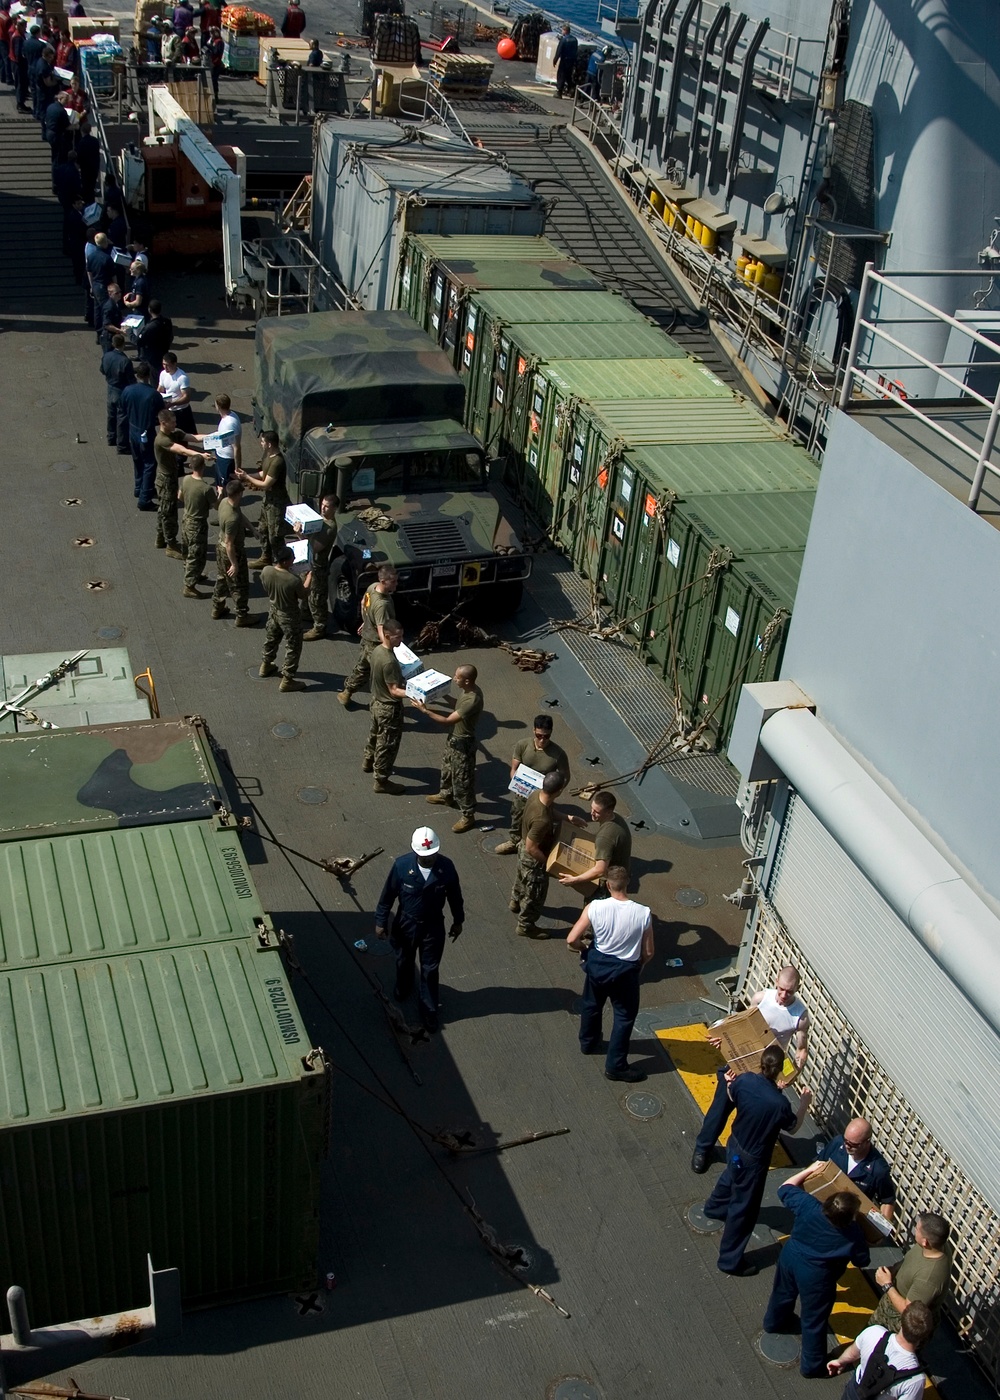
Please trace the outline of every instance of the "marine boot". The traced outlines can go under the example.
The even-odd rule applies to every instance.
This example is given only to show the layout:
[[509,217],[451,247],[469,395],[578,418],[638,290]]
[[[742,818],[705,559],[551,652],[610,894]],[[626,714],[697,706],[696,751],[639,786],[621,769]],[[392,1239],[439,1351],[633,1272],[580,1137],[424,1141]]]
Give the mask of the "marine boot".
[[271,562],[270,560],[263,556],[248,563],[248,568],[251,570],[258,570],[263,568]]
[[336,699],[346,708],[350,708],[352,700],[352,691],[345,689],[336,693]]
[[260,621],[260,615],[255,615],[248,612],[239,613],[236,620],[235,626],[243,628],[250,627],[256,627]]
[[307,688],[305,684],[293,677],[283,677],[279,686],[279,691],[286,692],[303,691]]
[[402,787],[388,780],[376,779],[373,785],[373,790],[377,793],[385,793],[395,795],[401,795],[404,791]]
[[165,556],[172,559],[183,560],[185,557],[175,546],[168,544],[164,544]]
[[224,606],[220,607],[213,607],[211,614],[212,620],[218,620],[228,618],[232,616],[227,607]]
[[435,805],[455,806],[454,801],[450,793],[438,792],[437,794],[426,796],[425,801],[430,804]]
[[518,849],[518,843],[510,840],[506,840],[493,848],[495,854],[503,855],[515,853]]
[[303,633],[303,641],[309,641],[322,639],[326,636],[325,628],[316,626]]
[[182,597],[189,598],[199,599],[203,600],[210,595],[198,592],[195,588],[184,587],[182,591]]
[[475,817],[464,814],[457,822],[453,824],[452,831],[457,834],[461,834],[474,828],[475,824]]
[[258,674],[262,679],[277,674],[277,667],[272,663],[264,659],[260,665]]
[[361,767],[363,772],[368,773],[372,773],[374,770],[373,760],[369,758],[365,758],[362,763]]

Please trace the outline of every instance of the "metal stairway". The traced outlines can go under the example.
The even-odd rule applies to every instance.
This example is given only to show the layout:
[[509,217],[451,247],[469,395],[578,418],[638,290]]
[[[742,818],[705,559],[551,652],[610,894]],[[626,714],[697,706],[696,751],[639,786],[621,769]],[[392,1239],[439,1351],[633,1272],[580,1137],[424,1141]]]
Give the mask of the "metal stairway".
[[51,166],[49,146],[41,137],[39,126],[30,116],[16,114],[12,89],[0,89],[0,139],[5,154],[0,173],[0,315],[35,316],[39,323],[31,328],[43,331],[51,318],[82,320],[84,293],[74,282],[69,260],[62,252],[62,211],[51,189]]

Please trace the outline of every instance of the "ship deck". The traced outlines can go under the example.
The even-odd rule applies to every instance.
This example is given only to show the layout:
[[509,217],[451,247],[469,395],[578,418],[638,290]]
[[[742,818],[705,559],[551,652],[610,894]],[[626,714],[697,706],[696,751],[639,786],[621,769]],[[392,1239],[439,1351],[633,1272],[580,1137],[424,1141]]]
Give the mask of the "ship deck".
[[[356,655],[345,633],[306,646],[300,671],[308,691],[287,696],[256,676],[262,635],[208,619],[209,603],[181,599],[180,566],[153,549],[152,518],[134,511],[130,462],[104,447],[104,396],[92,334],[81,326],[82,298],[59,251],[59,212],[48,192],[46,149],[4,91],[0,109],[6,159],[0,177],[0,379],[13,389],[6,418],[5,653],[127,645],[135,670],[153,669],[162,714],[202,714],[218,742],[236,811],[252,820],[244,845],[264,906],[295,941],[297,997],[312,1035],[333,1061],[332,1142],[322,1173],[320,1273],[334,1272],[338,1287],[187,1315],[179,1340],[149,1343],[71,1368],[84,1389],[143,1400],[265,1400],[357,1395],[412,1400],[482,1391],[497,1400],[636,1400],[675,1394],[690,1400],[784,1400],[841,1394],[842,1381],[816,1382],[764,1363],[754,1349],[787,1216],[776,1207],[774,1177],[753,1248],[761,1276],[735,1280],[716,1271],[716,1241],[691,1231],[685,1215],[717,1176],[692,1177],[688,1165],[700,1111],[656,1031],[713,1018],[714,976],[732,963],[743,918],[723,897],[740,883],[742,848],[723,832],[727,777],[716,759],[691,760],[691,783],[662,768],[617,789],[633,828],[640,897],[655,910],[656,957],[645,975],[632,1059],[650,1075],[637,1093],[601,1077],[601,1061],[579,1055],[576,1032],[581,976],[562,939],[581,906],[554,890],[544,941],[517,940],[506,907],[513,866],[490,850],[502,836],[509,750],[538,710],[549,708],[574,764],[574,785],[626,771],[668,720],[643,687],[642,664],[586,635],[554,631],[552,621],[582,607],[580,584],[557,555],[540,556],[524,607],[502,635],[558,653],[544,675],[517,673],[502,650],[436,656],[444,670],[467,658],[478,664],[487,707],[479,759],[480,827],[443,845],[460,869],[468,910],[464,935],[444,952],[441,1035],[414,1045],[391,1029],[376,993],[392,988],[389,960],[372,936],[372,914],[390,857],[407,848],[413,827],[442,816],[422,799],[435,789],[442,734],[409,712],[398,765],[405,796],[376,798],[359,766],[368,715],[342,711],[333,698]],[[227,391],[246,419],[252,387],[252,325],[227,309],[219,277],[205,271],[154,272],[154,288],[177,327],[176,349],[193,382],[196,418],[207,427],[213,393]],[[609,188],[607,223],[579,231],[606,258],[643,237]],[[530,1145],[455,1158],[427,1133],[466,1132],[484,1149],[534,1132],[562,1132]],[[523,1260],[514,1275],[499,1268],[477,1233],[473,1208]],[[314,862],[385,848],[344,888]],[[685,305],[660,264],[639,272],[644,296]],[[978,1394],[978,1378],[947,1351],[934,1360],[966,1398]],[[307,5],[312,33],[347,26],[331,3]],[[815,1135],[807,1126],[793,1148],[803,1162],[814,1155]],[[533,161],[515,110],[508,140]]]

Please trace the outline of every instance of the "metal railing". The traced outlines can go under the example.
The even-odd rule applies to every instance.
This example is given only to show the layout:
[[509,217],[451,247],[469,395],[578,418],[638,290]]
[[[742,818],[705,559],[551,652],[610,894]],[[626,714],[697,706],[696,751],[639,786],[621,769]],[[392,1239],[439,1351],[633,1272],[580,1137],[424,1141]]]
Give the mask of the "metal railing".
[[[891,279],[877,272],[870,261],[865,267],[856,319],[839,400],[839,408],[847,410],[856,386],[868,388],[876,399],[890,399],[976,463],[967,503],[972,510],[977,509],[987,470],[1000,477],[1000,467],[990,461],[1000,424],[1000,384],[991,400],[949,371],[954,368],[972,368],[972,360],[935,362],[885,329],[886,325],[945,325],[967,337],[972,344],[985,348],[991,361],[1000,360],[1000,346],[955,317],[947,314],[899,284],[899,278],[983,277],[983,270],[896,270]],[[901,371],[918,365],[957,389],[959,399],[968,399],[988,411],[989,416],[978,448],[954,435],[925,408],[887,382],[884,371]],[[878,288],[884,288],[925,314],[914,318],[882,316],[873,302]],[[877,374],[870,373],[871,353],[878,344],[888,345],[906,357],[905,361],[879,365]],[[868,335],[865,358],[869,369],[861,369],[862,339]]]
[[258,316],[276,316],[311,313],[315,311],[354,309],[364,309],[321,263],[303,239],[293,234],[244,241],[242,247],[245,272],[254,294],[255,310]]
[[780,367],[801,389],[783,397],[796,401],[799,410],[809,404],[808,420],[797,426],[798,411],[788,416],[788,426],[810,451],[816,452],[825,440],[827,423],[835,405],[841,370],[818,349],[819,318],[814,318],[813,335],[802,336],[796,329],[801,319],[800,308],[784,295],[773,296],[757,283],[749,284],[739,277],[734,268],[687,235],[683,218],[667,220],[651,205],[650,194],[657,190],[655,178],[628,148],[614,112],[578,90],[571,120],[606,162],[676,269],[681,273],[701,308],[725,330],[739,359],[744,360],[751,351]]

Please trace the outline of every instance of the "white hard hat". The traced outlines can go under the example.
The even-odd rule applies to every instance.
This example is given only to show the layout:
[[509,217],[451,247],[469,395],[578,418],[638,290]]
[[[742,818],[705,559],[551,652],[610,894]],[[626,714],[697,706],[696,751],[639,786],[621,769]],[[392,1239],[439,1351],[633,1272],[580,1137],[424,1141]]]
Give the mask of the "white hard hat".
[[411,842],[411,848],[419,856],[425,856],[436,854],[440,848],[440,839],[434,830],[426,826],[421,826],[414,831]]

